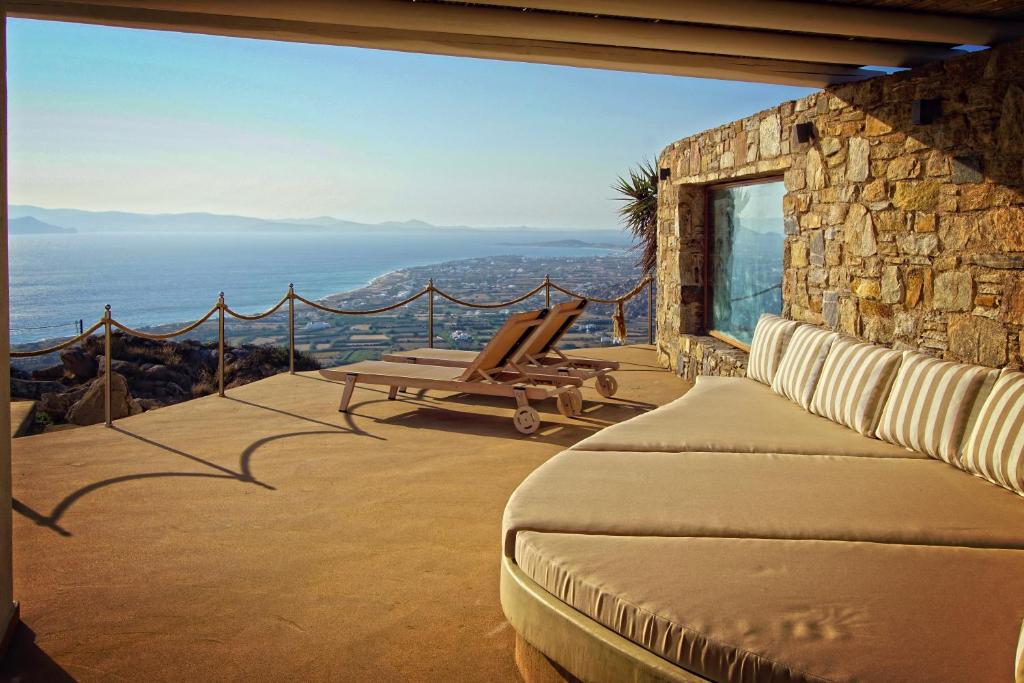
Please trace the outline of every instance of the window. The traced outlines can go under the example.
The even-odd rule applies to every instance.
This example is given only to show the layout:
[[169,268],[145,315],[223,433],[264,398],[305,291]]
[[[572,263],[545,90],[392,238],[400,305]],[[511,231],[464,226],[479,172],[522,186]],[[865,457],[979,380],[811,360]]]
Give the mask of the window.
[[773,180],[769,182],[714,187],[709,190],[708,202],[711,237],[709,244],[709,276],[708,327],[715,336],[744,346],[751,342],[757,319],[764,313],[780,313],[782,308],[782,292],[784,237],[782,200],[785,190],[782,181]]

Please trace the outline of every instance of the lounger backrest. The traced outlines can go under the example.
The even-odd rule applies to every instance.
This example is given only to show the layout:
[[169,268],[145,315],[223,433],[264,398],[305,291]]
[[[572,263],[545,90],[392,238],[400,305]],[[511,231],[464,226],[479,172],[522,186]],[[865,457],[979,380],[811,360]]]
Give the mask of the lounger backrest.
[[546,308],[511,315],[477,356],[462,375],[460,379],[471,380],[481,371],[491,371],[503,367],[549,312]]
[[558,304],[551,308],[548,314],[527,340],[517,351],[514,360],[524,359],[528,356],[534,358],[541,358],[548,353],[561,339],[582,314],[587,304],[587,299],[579,299]]

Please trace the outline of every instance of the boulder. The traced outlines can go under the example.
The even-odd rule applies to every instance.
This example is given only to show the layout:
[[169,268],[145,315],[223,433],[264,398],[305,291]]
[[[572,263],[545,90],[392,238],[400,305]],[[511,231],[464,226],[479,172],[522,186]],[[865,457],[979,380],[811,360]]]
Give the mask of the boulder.
[[67,414],[70,409],[85,393],[88,388],[88,385],[80,385],[69,389],[65,388],[58,392],[48,393],[43,394],[40,400],[38,408],[41,411],[49,415],[52,420],[59,421],[65,420]]
[[64,349],[60,354],[60,358],[67,376],[79,381],[84,381],[92,379],[97,376],[97,361],[96,357],[89,354],[79,348]]
[[33,370],[31,373],[31,379],[38,381],[57,381],[63,378],[65,374],[65,365],[56,365],[45,369]]
[[[79,425],[86,425],[97,424],[105,421],[104,380],[98,378],[88,384],[87,388],[83,395],[68,411],[66,417],[69,422]],[[111,376],[111,419],[119,419],[133,414],[133,402],[128,389],[127,381],[124,376],[114,372]],[[137,402],[134,407],[134,412],[142,412]]]
[[62,384],[55,381],[35,381],[11,377],[11,397],[39,400],[44,394],[48,393],[63,392],[67,388]]

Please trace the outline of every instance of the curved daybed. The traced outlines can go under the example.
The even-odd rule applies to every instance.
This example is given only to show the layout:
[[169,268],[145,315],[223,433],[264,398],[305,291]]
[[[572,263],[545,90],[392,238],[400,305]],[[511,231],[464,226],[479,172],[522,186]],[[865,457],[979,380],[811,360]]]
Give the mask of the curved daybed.
[[[750,360],[752,379],[704,377],[682,398],[640,417],[603,430],[546,462],[523,482],[508,502],[503,522],[501,600],[508,619],[523,640],[562,668],[563,676],[598,681],[1024,681],[1024,633],[1024,455],[1024,374],[958,365],[844,340],[833,334],[767,317],[758,325]],[[774,348],[764,342],[768,331],[783,326],[788,333]],[[816,335],[823,343],[809,356],[806,337]]]

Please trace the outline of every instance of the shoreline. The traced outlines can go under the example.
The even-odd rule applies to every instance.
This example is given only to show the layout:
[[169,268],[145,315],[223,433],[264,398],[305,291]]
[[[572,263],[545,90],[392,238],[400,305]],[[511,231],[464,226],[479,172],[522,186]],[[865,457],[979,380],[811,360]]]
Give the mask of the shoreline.
[[[389,295],[388,289],[394,290],[421,271],[429,269],[441,271],[460,265],[468,265],[475,262],[501,260],[540,261],[558,261],[570,263],[582,259],[625,258],[628,250],[593,249],[602,253],[575,256],[553,255],[549,257],[525,256],[510,254],[461,258],[408,266],[387,271],[375,276],[362,285],[343,291],[332,293],[310,300],[337,308],[343,307],[342,303],[354,299],[367,300]],[[31,341],[11,343],[12,351],[32,350],[62,343],[74,335],[51,337]],[[125,324],[141,331],[155,333],[170,331],[192,324],[197,318],[189,320],[135,325]],[[286,310],[284,307],[271,316],[270,321],[280,315],[286,315]],[[198,329],[217,322],[215,315]],[[94,323],[85,320],[83,324],[86,329]],[[379,303],[367,303],[366,308],[376,307]],[[228,324],[244,322],[228,318]],[[423,287],[429,278],[421,277]],[[32,359],[11,359],[16,362]],[[263,307],[253,312],[260,312],[267,309]],[[175,340],[189,338],[187,334]],[[396,300],[405,296],[395,296]]]

